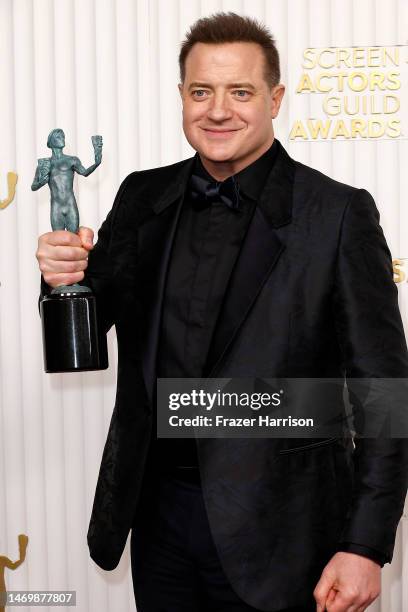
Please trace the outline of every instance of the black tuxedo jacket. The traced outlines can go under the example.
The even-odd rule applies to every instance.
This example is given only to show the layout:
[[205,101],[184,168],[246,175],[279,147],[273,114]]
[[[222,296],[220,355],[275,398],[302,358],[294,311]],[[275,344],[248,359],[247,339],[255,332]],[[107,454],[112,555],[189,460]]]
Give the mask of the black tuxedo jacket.
[[[390,254],[379,223],[379,214],[369,192],[340,183],[296,161],[279,144],[279,152],[247,232],[227,290],[207,359],[204,376],[231,377],[356,377],[405,378],[408,372],[407,350],[397,300]],[[262,610],[277,610],[308,601],[324,566],[342,541],[376,549],[390,560],[407,488],[408,448],[404,439],[361,439],[357,441],[335,438],[323,439],[198,439],[197,443],[204,498],[213,535],[224,570],[235,590],[247,603]],[[85,281],[91,284],[97,296],[100,318],[106,330],[115,324],[118,344],[118,375],[116,401],[102,460],[88,536],[91,557],[104,569],[113,569],[119,561],[137,508],[151,432],[156,379],[155,368],[163,293],[170,252],[185,189],[193,163],[193,158],[169,166],[130,174],[121,185],[112,209],[99,230],[98,241],[90,255]]]

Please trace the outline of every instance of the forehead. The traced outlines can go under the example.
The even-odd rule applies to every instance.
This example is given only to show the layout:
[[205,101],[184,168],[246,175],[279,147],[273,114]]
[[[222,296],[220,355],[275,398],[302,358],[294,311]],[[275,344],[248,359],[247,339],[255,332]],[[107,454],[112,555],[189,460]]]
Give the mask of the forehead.
[[237,42],[233,43],[214,44],[196,43],[192,48],[186,59],[185,66],[185,73],[186,80],[203,80],[207,81],[211,79],[218,80],[232,79],[235,80],[262,80],[264,75],[264,55],[261,47],[257,43]]

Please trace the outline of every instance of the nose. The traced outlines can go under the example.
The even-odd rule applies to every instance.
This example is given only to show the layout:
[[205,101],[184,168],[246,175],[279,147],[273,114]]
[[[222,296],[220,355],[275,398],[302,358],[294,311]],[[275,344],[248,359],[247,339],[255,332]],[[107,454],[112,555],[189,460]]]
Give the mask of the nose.
[[211,102],[207,112],[208,118],[214,121],[219,122],[231,118],[232,114],[232,111],[228,97],[228,94],[223,92],[218,92],[213,95]]

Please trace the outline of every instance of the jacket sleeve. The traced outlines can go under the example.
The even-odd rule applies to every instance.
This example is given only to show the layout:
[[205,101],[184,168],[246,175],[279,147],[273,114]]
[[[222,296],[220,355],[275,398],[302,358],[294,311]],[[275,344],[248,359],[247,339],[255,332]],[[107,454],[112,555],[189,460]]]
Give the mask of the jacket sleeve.
[[[408,464],[407,413],[402,414],[405,427],[399,438],[383,434],[369,435],[373,415],[389,424],[395,416],[401,417],[402,406],[407,406],[406,380],[408,376],[408,360],[406,343],[398,303],[398,292],[393,279],[392,259],[379,222],[379,213],[371,196],[366,190],[354,190],[344,212],[340,236],[333,305],[337,336],[342,353],[349,395],[355,416],[355,447],[352,458],[353,478],[352,500],[339,542],[339,549],[349,543],[377,551],[383,561],[391,562],[398,523],[402,515],[408,483]],[[378,390],[382,383],[384,378],[384,384],[391,392],[391,397],[374,411],[368,406],[367,391],[373,383]],[[405,396],[405,402],[401,405],[401,389]]]
[[368,547],[363,546],[345,542],[337,547],[338,552],[348,552],[360,555],[370,559],[376,562],[382,567],[389,560],[384,555],[373,549]]
[[96,297],[98,320],[106,333],[114,323],[117,316],[117,307],[120,300],[120,294],[126,290],[126,282],[121,276],[121,271],[126,264],[125,257],[129,254],[125,243],[127,239],[126,225],[127,203],[131,197],[130,188],[131,178],[138,173],[134,172],[127,176],[121,184],[114,200],[113,206],[99,229],[97,241],[94,247],[89,253],[88,264],[82,284],[89,286],[92,290]]

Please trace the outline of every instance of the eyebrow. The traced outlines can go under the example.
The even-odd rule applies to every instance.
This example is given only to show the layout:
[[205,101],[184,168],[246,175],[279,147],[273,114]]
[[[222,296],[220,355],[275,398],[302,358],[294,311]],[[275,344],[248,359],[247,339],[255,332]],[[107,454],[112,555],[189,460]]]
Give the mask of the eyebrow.
[[[251,83],[247,82],[241,82],[239,83],[232,83],[227,86],[231,89],[234,88],[240,89],[244,88],[248,89],[255,90],[255,88]],[[194,87],[203,87],[211,89],[211,85],[207,83],[201,82],[192,82],[189,86],[188,90]]]

